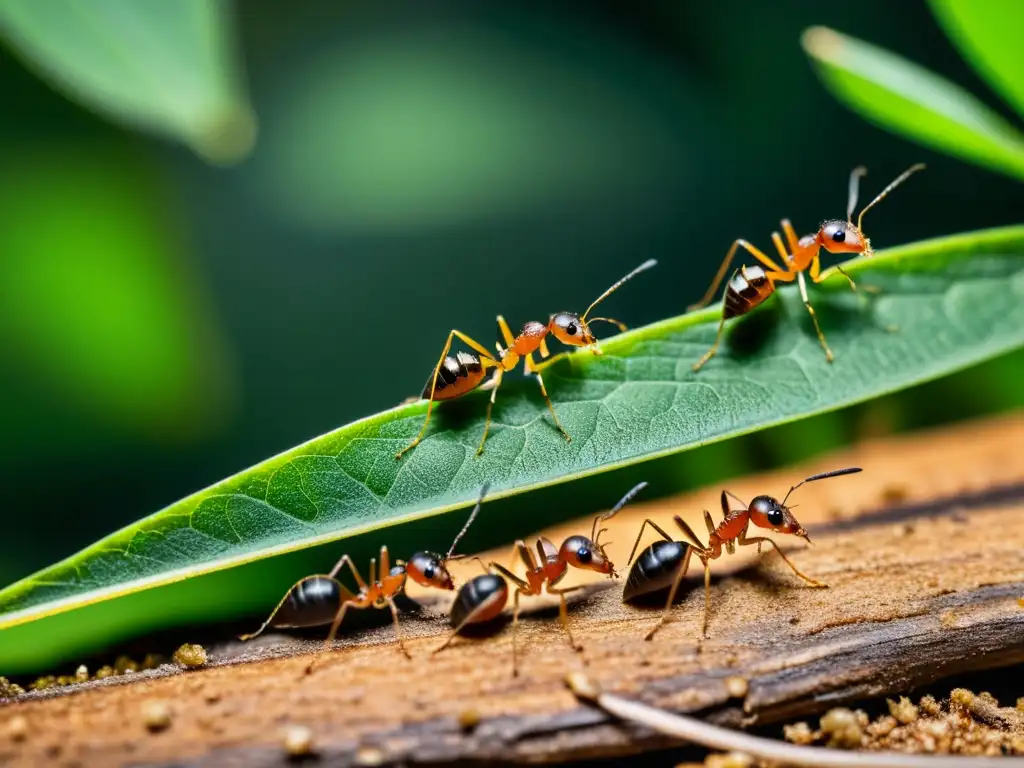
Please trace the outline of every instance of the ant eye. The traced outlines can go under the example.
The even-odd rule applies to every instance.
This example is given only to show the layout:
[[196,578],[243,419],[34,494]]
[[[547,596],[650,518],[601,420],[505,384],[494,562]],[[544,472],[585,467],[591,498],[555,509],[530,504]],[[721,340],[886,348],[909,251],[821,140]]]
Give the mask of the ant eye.
[[840,243],[844,242],[846,238],[846,234],[845,230],[839,229],[832,234],[832,239],[836,242]]
[[592,553],[587,547],[582,547],[576,551],[576,556],[579,562],[585,564],[590,563],[592,559]]
[[570,335],[575,335],[578,329],[576,323],[570,322],[566,327],[566,332]]
[[426,567],[423,571],[423,574],[426,579],[430,580],[434,578],[436,572],[433,564]]
[[780,526],[784,521],[784,517],[782,511],[779,509],[773,509],[768,512],[766,516],[769,523],[773,526]]

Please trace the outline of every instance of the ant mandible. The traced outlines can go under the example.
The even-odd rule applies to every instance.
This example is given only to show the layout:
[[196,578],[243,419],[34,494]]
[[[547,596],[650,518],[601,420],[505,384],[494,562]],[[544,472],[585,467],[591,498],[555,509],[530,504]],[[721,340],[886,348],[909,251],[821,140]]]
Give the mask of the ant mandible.
[[594,571],[615,578],[615,570],[605,551],[606,544],[600,544],[600,537],[607,529],[598,527],[616,514],[648,485],[644,481],[631,489],[609,512],[595,517],[590,537],[579,535],[569,536],[558,549],[548,538],[538,537],[536,541],[537,558],[522,539],[514,543],[513,558],[517,556],[526,566],[526,578],[521,578],[504,566],[492,561],[487,567],[497,573],[486,572],[465,583],[458,593],[451,609],[450,619],[455,628],[444,643],[433,652],[437,653],[447,648],[466,626],[487,622],[499,616],[507,603],[509,584],[515,585],[513,604],[513,676],[518,676],[517,633],[520,595],[536,596],[545,591],[560,598],[560,621],[574,650],[583,650],[573,638],[569,624],[566,594],[584,588],[580,586],[561,589],[555,587],[567,574],[570,567]]
[[[705,606],[701,635],[706,638],[710,603],[710,561],[719,558],[723,553],[734,554],[737,546],[757,544],[759,555],[763,544],[771,545],[795,574],[812,586],[822,588],[828,586],[803,574],[781,550],[775,541],[764,536],[746,537],[750,524],[779,533],[795,535],[810,543],[809,536],[786,505],[790,495],[805,483],[860,472],[861,468],[851,467],[813,475],[791,487],[782,502],[768,495],[757,496],[748,505],[726,490],[722,491],[721,502],[724,518],[716,527],[709,511],[703,511],[709,535],[708,545],[704,546],[689,525],[677,514],[673,519],[688,541],[677,542],[649,518],[644,520],[629,559],[632,564],[624,590],[623,600],[627,602],[662,590],[670,584],[668,599],[660,620],[644,638],[649,641],[666,622],[671,612],[677,590],[686,574],[693,553],[703,562],[705,574]],[[634,556],[647,524],[664,539],[651,545],[634,561]],[[742,509],[730,510],[729,497],[741,504]]]
[[[422,397],[428,400],[427,413],[420,431],[410,444],[395,454],[397,460],[421,442],[429,424],[432,408],[436,401],[452,399],[465,395],[481,386],[489,370],[494,369],[483,434],[476,455],[482,454],[490,425],[493,406],[503,375],[514,370],[522,358],[526,374],[534,374],[556,427],[567,441],[572,440],[559,421],[543,381],[541,370],[554,362],[557,357],[537,365],[532,354],[537,351],[545,360],[550,354],[546,340],[549,333],[565,345],[589,347],[596,356],[602,354],[588,323],[588,315],[596,306],[634,276],[656,265],[656,260],[650,259],[616,282],[595,300],[581,316],[571,312],[561,312],[551,315],[547,324],[536,321],[526,323],[518,336],[513,336],[505,319],[499,314],[497,321],[506,347],[497,342],[498,357],[494,357],[485,347],[459,330],[452,329],[449,333],[439,359],[422,392]],[[458,338],[478,354],[459,351],[453,357],[448,354],[454,338]],[[612,318],[594,316],[589,322],[603,321],[616,325],[620,331],[628,330],[626,325]]]
[[[460,557],[452,554],[478,514],[489,486],[485,484],[467,521],[455,538],[445,557],[429,551],[415,552],[407,562],[399,560],[391,568],[388,547],[381,546],[378,569],[376,558],[369,561],[368,578],[365,582],[349,555],[344,554],[328,574],[305,577],[291,587],[266,620],[254,633],[240,636],[240,640],[247,641],[256,637],[269,627],[280,628],[306,628],[331,624],[322,652],[329,650],[348,609],[390,608],[399,648],[407,658],[412,658],[404,644],[399,625],[398,611],[394,598],[403,591],[408,577],[423,587],[445,590],[454,590],[454,582],[447,568],[449,562]],[[358,588],[354,593],[341,584],[336,576],[345,565],[349,568]],[[311,672],[319,656],[315,656],[307,666],[306,673]]]
[[[737,239],[729,249],[710,287],[702,299],[687,309],[692,310],[709,304],[726,273],[738,249],[742,247],[765,266],[742,266],[735,270],[727,283],[722,302],[722,315],[713,346],[692,368],[696,372],[717,353],[726,320],[746,314],[769,298],[775,292],[777,283],[798,282],[802,302],[810,315],[819,341],[829,363],[835,358],[819,325],[815,311],[809,301],[804,274],[806,270],[814,283],[822,282],[820,257],[822,248],[831,253],[873,255],[869,239],[862,232],[863,215],[913,174],[925,168],[925,164],[916,164],[905,171],[886,187],[859,214],[857,224],[853,225],[853,213],[857,203],[859,179],[868,172],[863,166],[855,168],[850,175],[847,220],[832,220],[824,222],[816,233],[798,239],[794,227],[788,219],[782,219],[781,224],[789,249],[788,253],[778,232],[772,232],[772,239],[782,261],[781,267],[759,249],[743,239]],[[856,282],[837,265],[836,270],[848,281],[852,290],[857,291]]]

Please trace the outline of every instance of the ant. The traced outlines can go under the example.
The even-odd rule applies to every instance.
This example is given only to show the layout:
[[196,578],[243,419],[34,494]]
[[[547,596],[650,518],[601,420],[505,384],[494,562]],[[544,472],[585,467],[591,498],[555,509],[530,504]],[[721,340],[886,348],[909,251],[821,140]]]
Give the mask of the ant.
[[[809,536],[786,505],[789,496],[805,483],[860,472],[861,468],[851,467],[813,475],[791,487],[782,502],[768,495],[757,496],[747,505],[727,490],[722,490],[721,501],[724,519],[716,528],[710,512],[704,511],[705,522],[709,533],[709,543],[705,546],[686,522],[677,514],[673,519],[688,541],[677,542],[649,518],[644,520],[629,559],[632,564],[622,598],[627,603],[670,587],[667,603],[659,621],[644,638],[649,641],[667,621],[678,589],[688,570],[691,556],[695,554],[703,562],[705,574],[705,608],[702,627],[702,637],[706,637],[710,603],[710,561],[719,558],[723,553],[734,554],[737,546],[757,544],[759,555],[763,544],[771,545],[796,575],[814,587],[823,588],[828,586],[803,574],[789,559],[772,539],[763,536],[747,537],[750,523],[777,533],[796,535],[810,543]],[[664,539],[647,547],[634,562],[634,556],[647,524]],[[742,508],[737,510],[730,509],[729,497],[741,504]]]
[[[291,587],[259,629],[238,639],[244,642],[255,638],[267,628],[306,628],[331,624],[322,653],[330,648],[348,609],[390,608],[398,646],[406,658],[412,658],[404,644],[399,625],[398,611],[394,598],[404,590],[408,577],[423,587],[454,591],[455,585],[447,567],[448,563],[461,557],[452,553],[478,514],[490,484],[485,484],[467,521],[455,538],[445,557],[429,551],[415,552],[407,562],[399,560],[391,567],[387,546],[381,546],[378,569],[376,559],[369,560],[368,579],[364,581],[349,555],[344,554],[327,575],[307,576]],[[346,564],[350,570],[359,590],[353,593],[335,577]],[[318,657],[314,657],[305,670],[311,672]]]
[[[656,265],[656,260],[650,259],[616,282],[595,300],[581,316],[566,311],[551,315],[547,324],[536,321],[526,322],[518,336],[513,336],[505,319],[499,314],[497,322],[506,347],[496,342],[497,358],[488,352],[485,347],[459,330],[451,329],[438,361],[421,394],[428,402],[425,420],[415,439],[395,455],[397,460],[421,442],[429,424],[433,405],[436,401],[452,399],[465,395],[481,386],[489,369],[496,370],[490,382],[491,396],[487,409],[484,430],[476,455],[482,454],[490,426],[492,409],[503,375],[514,370],[522,358],[526,373],[535,375],[555,425],[567,442],[572,440],[559,421],[543,381],[541,370],[555,362],[559,356],[538,365],[532,357],[536,351],[545,359],[550,355],[546,340],[549,333],[565,345],[589,347],[595,356],[602,354],[586,318],[596,306],[634,276]],[[453,357],[448,354],[453,341],[457,337],[477,353],[459,351]],[[615,325],[622,333],[628,329],[626,325],[612,318],[594,316],[589,322],[603,321]]]
[[560,597],[560,621],[574,650],[581,651],[582,647],[575,642],[569,624],[566,594],[584,588],[580,586],[559,589],[555,587],[567,574],[570,567],[598,572],[614,578],[616,573],[599,538],[607,529],[598,526],[615,515],[648,485],[644,482],[634,486],[607,514],[595,516],[590,536],[574,535],[567,538],[558,549],[547,537],[537,537],[536,544],[537,559],[522,539],[514,543],[513,558],[517,555],[527,568],[526,577],[522,579],[502,565],[492,561],[488,567],[497,573],[488,571],[465,583],[458,593],[451,609],[450,619],[455,628],[446,641],[433,652],[437,653],[447,648],[466,626],[488,622],[500,615],[507,603],[510,584],[515,586],[513,605],[513,676],[518,676],[517,633],[520,595],[539,596],[543,591]]
[[[878,194],[859,214],[857,224],[853,225],[853,213],[857,203],[859,179],[867,173],[863,165],[852,170],[849,182],[847,221],[831,220],[824,222],[816,233],[798,239],[794,227],[788,219],[782,219],[781,224],[789,249],[788,253],[778,232],[772,232],[772,240],[781,258],[782,266],[778,265],[762,251],[743,239],[737,239],[729,249],[709,289],[700,301],[688,307],[688,311],[709,305],[735,255],[740,246],[765,266],[742,266],[733,272],[727,284],[722,301],[722,315],[713,346],[692,368],[696,372],[717,353],[726,320],[746,314],[769,298],[776,291],[776,284],[797,281],[802,301],[811,317],[819,341],[829,363],[835,358],[819,325],[815,311],[809,301],[804,273],[808,271],[811,282],[822,282],[820,261],[822,248],[831,253],[874,255],[869,239],[863,234],[862,221],[864,214],[913,174],[925,168],[925,164],[916,164],[905,171]],[[857,291],[856,282],[837,265],[836,270],[848,281],[852,290]]]

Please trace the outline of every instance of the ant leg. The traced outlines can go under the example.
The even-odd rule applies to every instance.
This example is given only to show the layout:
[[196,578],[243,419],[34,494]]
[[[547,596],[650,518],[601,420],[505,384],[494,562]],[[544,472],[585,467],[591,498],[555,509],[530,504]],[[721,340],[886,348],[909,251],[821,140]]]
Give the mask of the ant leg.
[[700,301],[687,307],[688,312],[708,305],[711,301],[718,288],[725,276],[738,248],[742,248],[771,270],[777,272],[785,272],[759,249],[743,239],[737,239],[729,249],[710,287]]
[[413,658],[404,643],[400,628],[398,610],[396,605],[393,599],[389,597],[386,600],[391,611],[396,635],[397,643],[400,649],[407,659]]
[[781,258],[783,264],[788,266],[790,262],[790,255],[787,251],[778,232],[773,232],[771,236],[773,243]]
[[504,371],[499,366],[496,370],[492,380],[492,385],[491,394],[487,408],[483,433],[480,443],[476,452],[476,456],[480,456],[483,452],[485,443],[489,430],[491,424],[492,412],[498,389],[501,383]]
[[827,588],[828,585],[811,578],[801,572],[795,565],[782,551],[775,541],[766,537],[759,537],[747,538],[745,533],[738,538],[737,543],[740,546],[758,544],[759,548],[763,544],[769,544],[773,546],[775,550],[796,575],[814,587],[819,588]]
[[726,320],[725,311],[725,296],[723,296],[722,303],[722,316],[719,323],[715,339],[711,347],[702,357],[698,362],[692,365],[692,370],[696,373],[715,355],[720,344]]
[[507,593],[500,593],[493,596],[473,609],[451,633],[443,644],[435,649],[432,654],[438,653],[448,647],[462,631],[467,626],[476,622],[476,618],[482,613],[489,610],[493,607],[493,602],[501,597],[507,600]]
[[513,620],[512,626],[513,666],[513,677],[518,677],[518,661],[517,638],[519,607],[519,601],[521,590],[517,588],[514,595]]
[[340,626],[349,607],[357,607],[356,603],[352,601],[344,601],[339,609],[332,624],[328,635],[320,652],[318,652],[308,664],[305,671],[307,675],[312,673],[314,667],[323,655],[329,651],[333,643]]
[[[665,608],[658,622],[645,636],[645,640],[650,641],[659,629],[666,623],[671,612],[677,591],[688,570],[693,550],[687,550],[682,563],[670,589]],[[704,567],[708,568],[706,562]]]
[[292,585],[278,603],[264,623],[253,633],[240,635],[238,639],[243,642],[253,639],[263,633],[273,620],[293,591],[308,579],[313,577],[306,577]]
[[710,566],[708,561],[704,561],[705,571],[704,577],[705,589],[705,607],[702,625],[702,638],[706,638],[710,609]]
[[644,532],[645,526],[650,526],[666,541],[673,541],[672,537],[669,535],[660,527],[650,519],[645,519],[642,523],[636,540],[630,554],[627,564],[631,564]]
[[584,648],[574,640],[569,623],[567,603],[565,595],[569,593],[585,588],[581,585],[564,589],[556,589],[549,586],[547,590],[548,594],[557,594],[560,599],[560,621],[568,637],[570,646],[577,652],[581,652]]
[[502,315],[497,315],[497,323],[505,345],[505,349],[510,349],[514,344],[515,338],[510,328],[505,319]]
[[[699,539],[689,524],[678,515],[674,515],[673,519],[676,525],[681,529],[685,536],[698,552],[702,553],[706,551],[706,547]],[[706,519],[709,523],[710,532],[713,534],[714,530],[713,524],[710,519],[710,513],[705,511]]]
[[345,554],[339,560],[331,570],[328,575],[329,578],[335,578],[342,567],[348,566],[360,590],[365,590],[367,585],[356,568],[353,561],[349,555]]
[[403,455],[420,443],[426,432],[431,416],[433,406],[435,402],[435,390],[440,369],[451,347],[453,338],[458,338],[486,358],[497,363],[493,355],[477,342],[470,337],[453,328],[449,333],[438,361],[433,370],[427,410],[424,422],[419,432],[410,444],[396,453],[395,458],[400,460]]
[[571,438],[561,424],[557,416],[552,402],[547,391],[541,374],[533,362],[532,353],[525,355],[525,366],[528,373],[532,373],[536,376],[539,386],[555,425],[567,442],[571,442]]
[[785,235],[790,251],[794,253],[799,249],[799,239],[793,226],[789,219],[781,219],[781,226]]
[[812,319],[819,341],[825,353],[828,362],[834,362],[834,356],[828,345],[824,335],[821,329],[815,312],[809,301],[806,285],[803,273],[797,273],[797,280],[800,291],[801,298]]

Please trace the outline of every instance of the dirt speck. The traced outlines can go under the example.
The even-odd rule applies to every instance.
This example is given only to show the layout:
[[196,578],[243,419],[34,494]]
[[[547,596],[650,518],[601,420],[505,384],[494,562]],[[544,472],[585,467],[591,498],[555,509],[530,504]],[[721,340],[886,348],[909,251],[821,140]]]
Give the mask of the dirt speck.
[[283,736],[283,742],[284,748],[288,755],[294,757],[301,757],[309,755],[313,753],[313,735],[311,730],[307,727],[299,725],[289,725],[284,729]]
[[864,737],[863,727],[867,724],[867,717],[865,713],[844,708],[834,708],[825,714],[820,721],[820,731],[827,739],[828,746],[845,749],[856,749],[860,747]]
[[145,726],[150,732],[158,732],[164,730],[170,726],[172,718],[170,708],[166,702],[158,700],[150,700],[143,702],[141,709],[142,719]]
[[207,653],[204,647],[198,644],[184,644],[176,650],[173,656],[173,660],[180,665],[191,668],[204,666],[207,662]]
[[458,719],[459,727],[465,731],[471,731],[477,727],[481,719],[481,715],[478,709],[471,708],[462,710],[459,714]]
[[918,708],[906,697],[900,697],[898,703],[888,698],[886,701],[890,714],[900,723],[904,725],[910,724],[918,719]]
[[725,684],[726,690],[731,698],[741,699],[746,697],[749,690],[749,683],[745,678],[737,676],[732,676],[725,679]]
[[712,754],[707,757],[704,764],[705,768],[752,768],[755,764],[754,758],[745,753],[739,752],[732,752],[725,754]]
[[5,730],[7,736],[11,741],[18,742],[24,741],[27,737],[29,733],[29,725],[27,720],[24,716],[16,715],[7,722]]
[[24,689],[20,686],[10,682],[6,677],[0,677],[0,699],[9,698],[14,698],[24,693]]
[[359,766],[377,766],[381,765],[385,762],[386,756],[382,750],[376,747],[362,747],[356,752],[354,763]]

